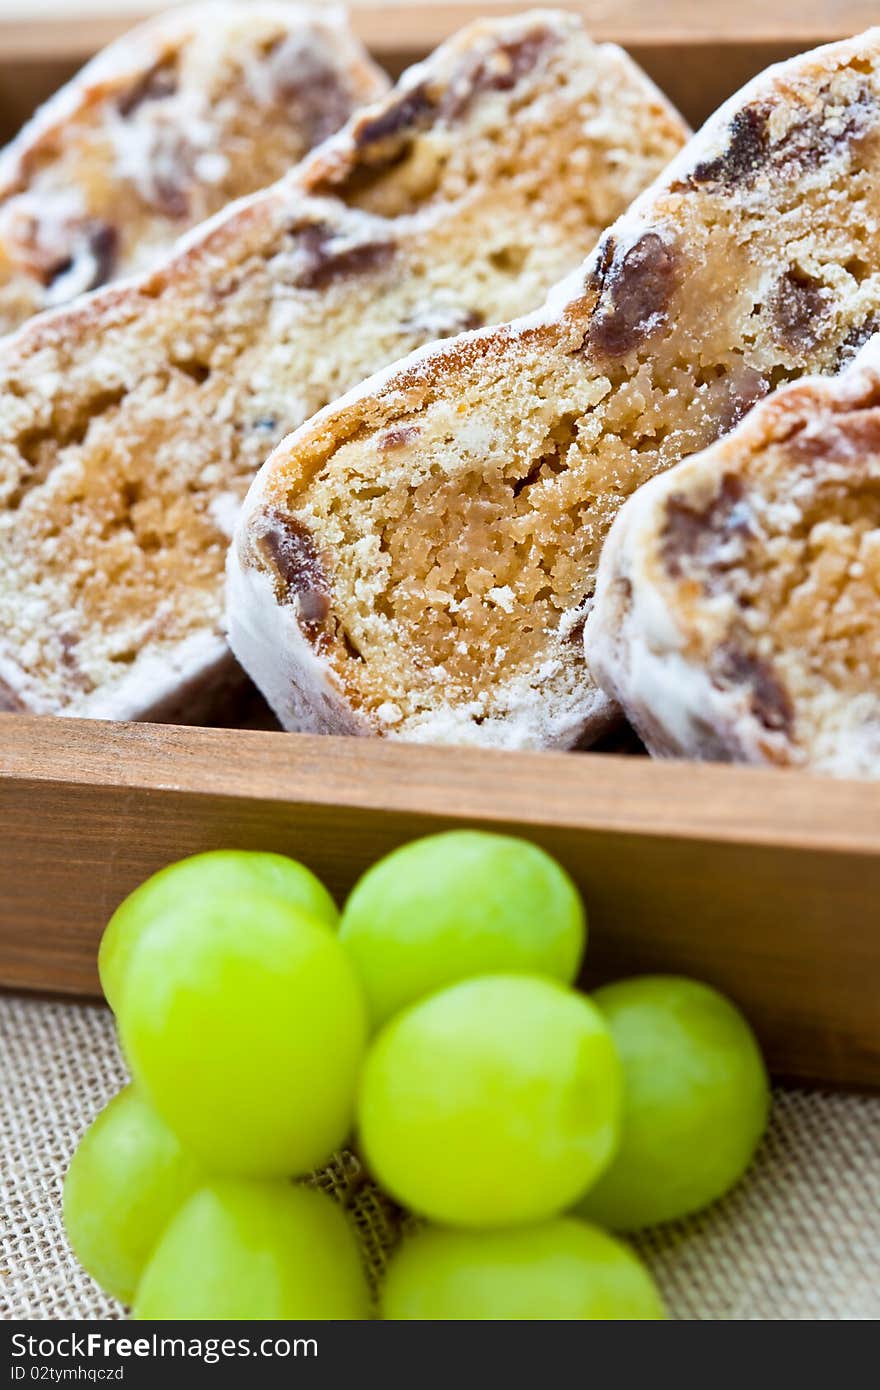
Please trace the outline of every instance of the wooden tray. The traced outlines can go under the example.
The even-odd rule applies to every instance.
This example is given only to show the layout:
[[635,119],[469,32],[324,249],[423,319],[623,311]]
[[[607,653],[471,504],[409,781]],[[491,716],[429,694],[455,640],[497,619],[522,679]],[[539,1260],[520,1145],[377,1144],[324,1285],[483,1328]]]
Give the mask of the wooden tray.
[[877,787],[775,771],[668,763],[611,754],[502,753],[266,732],[115,724],[0,715],[0,980],[8,986],[85,994],[96,992],[95,948],[111,909],[146,875],[172,859],[212,847],[267,848],[302,857],[340,897],[372,859],[414,836],[462,823],[526,834],[563,861],[585,894],[592,926],[587,980],[656,969],[693,972],[730,992],[754,1019],[775,1071],[789,1076],[871,1085],[880,1083],[880,928],[880,814]]
[[[342,896],[368,862],[410,837],[459,823],[524,833],[560,857],[583,889],[592,921],[587,982],[632,971],[682,970],[707,978],[734,996],[754,1020],[777,1074],[840,1083],[880,1086],[880,793],[875,785],[817,780],[800,774],[677,764],[603,754],[505,754],[247,731],[110,724],[0,715],[0,986],[83,995],[96,993],[95,950],[101,929],[114,906],[142,878],[169,860],[210,847],[270,848],[301,856]],[[743,0],[733,10],[696,0],[615,2],[572,5],[587,15],[596,36],[624,42],[694,122],[768,61],[867,26],[878,11],[860,0],[787,0],[783,5]],[[89,21],[0,23],[0,123],[11,127],[94,48],[130,23],[130,11]],[[352,6],[357,26],[383,60],[395,70],[476,14],[526,6],[482,4]]]

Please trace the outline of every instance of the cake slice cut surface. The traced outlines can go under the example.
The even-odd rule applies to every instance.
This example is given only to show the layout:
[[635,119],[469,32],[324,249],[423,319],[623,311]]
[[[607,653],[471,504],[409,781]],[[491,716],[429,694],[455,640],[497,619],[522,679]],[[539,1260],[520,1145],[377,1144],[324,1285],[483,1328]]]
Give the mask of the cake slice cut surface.
[[758,406],[730,436],[647,484],[623,507],[606,544],[587,635],[595,673],[620,702],[654,754],[796,766],[848,776],[880,776],[880,338],[873,338],[839,378],[805,380],[781,389]]
[[[155,272],[34,320],[0,345],[0,679],[12,707],[111,718],[204,718],[203,704],[233,666],[223,634],[223,566],[237,509],[261,462],[290,429],[372,372],[420,344],[533,307],[683,143],[685,127],[654,87],[619,49],[593,46],[575,16],[535,11],[516,18],[472,25],[403,77],[392,94],[359,114],[277,185],[238,203],[199,229]],[[277,563],[308,564],[281,538]]]
[[231,201],[277,180],[315,146],[341,127],[356,107],[381,95],[390,84],[347,28],[343,11],[331,6],[322,11],[282,0],[258,0],[247,6],[217,1],[168,13],[138,27],[103,51],[44,106],[0,157],[0,333],[9,332],[38,311],[64,304],[79,294],[144,269],[163,258],[181,234]]
[[717,113],[657,181],[604,236],[583,268],[557,287],[542,310],[525,319],[424,351],[358,389],[285,441],[267,463],[250,493],[230,560],[228,614],[232,646],[287,728],[345,730],[411,739],[519,746],[569,746],[596,738],[616,712],[592,674],[584,638],[602,546],[619,507],[641,484],[722,435],[775,386],[808,373],[835,373],[880,322],[880,30],[853,40],[819,49],[764,73]]

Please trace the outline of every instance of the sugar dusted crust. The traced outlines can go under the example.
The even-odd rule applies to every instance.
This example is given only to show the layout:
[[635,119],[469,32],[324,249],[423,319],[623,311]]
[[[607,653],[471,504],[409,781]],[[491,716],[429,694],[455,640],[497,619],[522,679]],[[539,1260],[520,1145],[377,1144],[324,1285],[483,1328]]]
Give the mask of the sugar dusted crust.
[[230,557],[229,629],[232,645],[287,727],[331,728],[346,718],[361,729],[393,737],[541,746],[591,741],[603,730],[616,707],[591,674],[591,639],[583,640],[603,541],[623,501],[643,483],[723,435],[775,386],[806,374],[838,372],[880,323],[880,29],[771,68],[725,105],[603,238],[583,267],[555,288],[541,312],[422,351],[357,389],[304,426],[274,452],[250,492]]
[[388,81],[348,30],[343,11],[332,6],[322,11],[281,0],[258,0],[248,6],[217,1],[175,11],[143,24],[103,51],[41,109],[0,157],[0,332],[10,331],[36,312],[63,304],[83,292],[144,269],[166,255],[181,234],[231,201],[275,181],[317,144],[340,128],[355,108],[387,91]]
[[730,436],[643,487],[623,508],[605,547],[587,636],[594,673],[623,706],[654,755],[792,765],[848,776],[880,776],[880,338],[873,338],[841,376],[833,380],[808,379],[782,389],[758,406]]
[[42,712],[138,719],[193,701],[227,677],[231,662],[223,638],[223,565],[239,504],[262,461],[289,430],[376,369],[423,343],[480,323],[503,320],[534,305],[681,146],[685,128],[656,90],[618,49],[594,47],[573,15],[537,13],[470,26],[404,77],[388,97],[364,110],[273,188],[240,202],[181,241],[173,257],[153,272],[36,319],[0,345],[0,677],[19,706]]

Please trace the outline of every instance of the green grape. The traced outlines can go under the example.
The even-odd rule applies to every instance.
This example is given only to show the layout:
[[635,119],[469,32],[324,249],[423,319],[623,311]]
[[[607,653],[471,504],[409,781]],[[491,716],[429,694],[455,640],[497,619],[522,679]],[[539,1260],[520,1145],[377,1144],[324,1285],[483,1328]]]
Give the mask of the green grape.
[[586,1217],[618,1230],[632,1230],[681,1217],[704,1207],[727,1191],[744,1174],[765,1128],[769,1110],[769,1090],[766,1072],[756,1040],[740,1012],[713,988],[686,978],[655,976],[627,980],[599,989],[592,998],[607,1020],[624,1067],[624,1092],[621,1143],[612,1163],[578,1206]]
[[127,1303],[132,1299],[146,1261],[172,1215],[205,1178],[199,1163],[182,1149],[177,1139],[132,1086],[127,1086],[109,1103],[81,1138],[64,1182],[63,1205],[64,1221],[71,1247],[84,1268],[109,1294]]
[[349,1133],[366,1035],[365,1005],[354,971],[336,935],[298,909],[271,897],[230,895],[204,902],[197,914],[187,905],[168,911],[141,936],[129,959],[118,1016],[121,1041],[136,1081],[183,1143],[214,1172],[255,1177],[287,1176],[307,1172],[343,1142]]
[[360,1134],[367,1160],[380,1182],[406,1206],[437,1221],[454,1225],[486,1227],[544,1219],[572,1203],[608,1162],[616,1145],[621,1093],[620,1067],[610,1035],[597,1009],[588,1000],[559,984],[533,976],[487,976],[457,984],[415,1005],[387,1025],[372,1045],[363,1073],[358,1110]]
[[356,1241],[340,1207],[324,1193],[282,1182],[224,1179],[213,1182],[194,1194],[168,1226],[145,1271],[135,1301],[134,1318],[144,1320],[361,1320],[369,1317],[369,1295]]
[[98,964],[102,988],[115,1013],[122,990],[128,959],[142,932],[169,908],[189,908],[192,913],[198,912],[209,898],[224,899],[228,893],[241,894],[251,891],[280,898],[333,927],[338,923],[338,912],[331,896],[317,878],[305,866],[280,854],[244,851],[223,850],[202,853],[169,865],[146,880],[123,901],[110,919],[100,944]]
[[428,1227],[407,1240],[390,1263],[381,1298],[381,1317],[390,1320],[654,1320],[665,1317],[661,1298],[646,1268],[626,1245],[594,1227],[572,1218],[560,1218],[542,1223],[497,1231],[460,1231]]
[[355,886],[344,908],[340,934],[356,965],[365,989],[372,1023],[379,1024],[418,999],[467,977],[501,972],[545,975],[569,983],[575,978],[583,954],[586,928],[582,902],[568,875],[547,853],[529,842],[505,836],[471,831],[455,831],[418,840],[397,850],[372,867]]

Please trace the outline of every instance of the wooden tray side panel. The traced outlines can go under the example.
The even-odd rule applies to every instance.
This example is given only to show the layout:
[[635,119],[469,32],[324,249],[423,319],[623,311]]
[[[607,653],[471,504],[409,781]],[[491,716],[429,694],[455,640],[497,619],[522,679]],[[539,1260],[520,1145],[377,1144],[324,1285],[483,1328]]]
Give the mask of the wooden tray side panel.
[[[527,834],[562,860],[584,893],[590,914],[591,936],[585,984],[633,972],[680,971],[704,978],[733,995],[753,1020],[776,1074],[835,1083],[880,1085],[880,1033],[877,1004],[880,945],[871,905],[880,901],[880,858],[859,855],[734,844],[544,825],[528,827]],[[10,987],[84,994],[97,993],[95,954],[101,930],[116,904],[150,872],[183,855],[218,847],[265,848],[299,856],[323,878],[340,901],[360,873],[381,854],[418,835],[464,823],[523,834],[521,823],[488,816],[460,819],[454,814],[385,811],[139,787],[91,786],[18,779],[2,784],[2,846],[0,854],[0,983]]]
[[[613,758],[491,757],[461,750],[394,750],[356,741],[292,739],[201,730],[129,729],[0,717],[0,986],[75,994],[96,993],[95,949],[113,907],[143,878],[169,861],[200,850],[227,846],[274,849],[301,857],[325,879],[340,899],[369,862],[411,837],[459,823],[524,833],[562,859],[586,895],[592,923],[586,982],[646,970],[678,970],[703,976],[734,996],[754,1020],[777,1074],[836,1083],[880,1086],[880,820],[875,796],[864,788],[722,769],[658,767]],[[814,44],[856,32],[877,20],[877,9],[865,0],[744,0],[730,8],[704,1],[572,0],[598,39],[622,42],[694,125],[763,67]],[[90,17],[0,23],[0,139],[9,138],[32,110],[95,50],[131,24],[129,12]],[[512,0],[443,0],[405,7],[352,1],[355,26],[379,59],[395,74],[478,14],[529,8]]]

